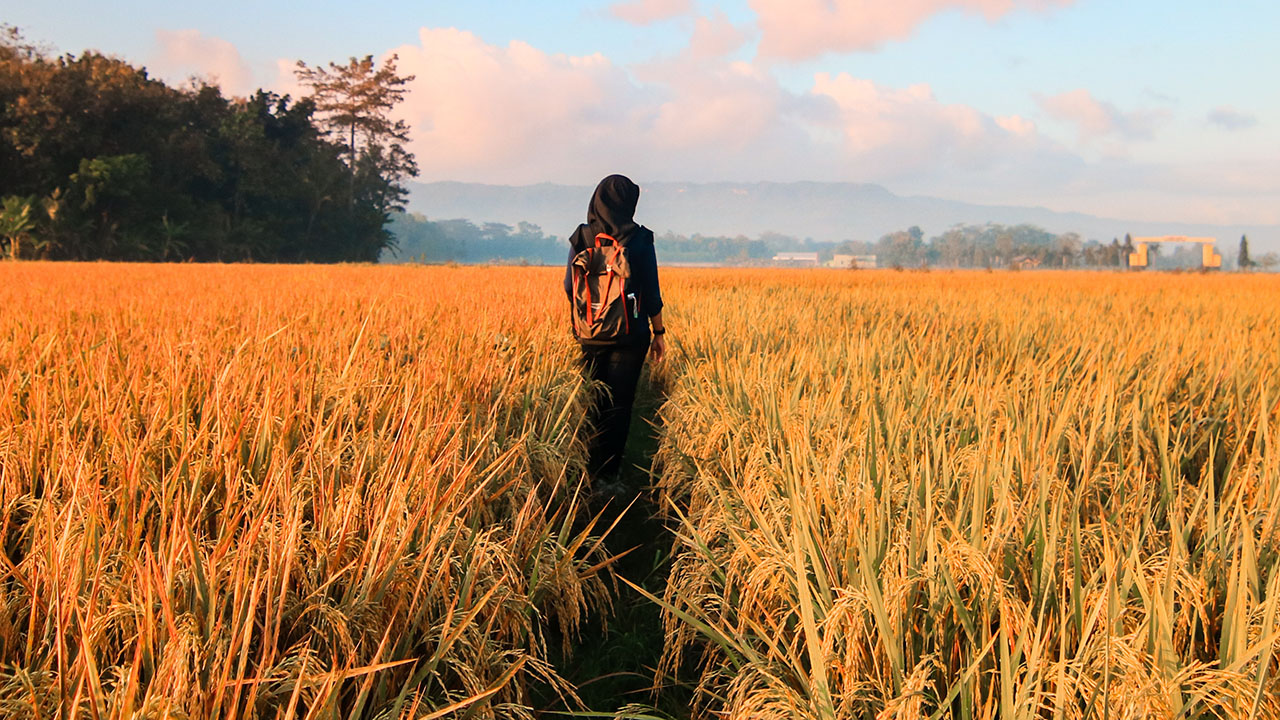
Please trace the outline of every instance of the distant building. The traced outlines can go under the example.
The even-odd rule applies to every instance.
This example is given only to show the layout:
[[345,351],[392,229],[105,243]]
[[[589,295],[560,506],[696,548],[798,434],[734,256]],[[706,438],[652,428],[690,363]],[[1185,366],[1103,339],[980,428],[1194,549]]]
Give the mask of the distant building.
[[867,255],[835,254],[832,259],[827,265],[832,268],[853,269],[875,269],[877,266],[877,256],[873,254]]
[[773,258],[774,263],[780,263],[817,266],[819,263],[819,257],[817,252],[779,252]]
[[1216,251],[1215,244],[1217,240],[1213,237],[1161,236],[1154,237],[1140,237],[1132,238],[1135,245],[1135,251],[1128,256],[1128,267],[1133,268],[1144,268],[1150,264],[1149,249],[1148,244],[1153,243],[1199,243],[1202,247],[1202,254],[1201,267],[1205,269],[1220,269],[1222,265],[1222,256]]

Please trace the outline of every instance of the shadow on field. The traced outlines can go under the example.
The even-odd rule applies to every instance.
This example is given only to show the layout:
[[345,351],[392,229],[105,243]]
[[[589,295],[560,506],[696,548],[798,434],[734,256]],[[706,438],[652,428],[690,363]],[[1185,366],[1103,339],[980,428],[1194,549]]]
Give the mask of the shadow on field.
[[[616,527],[605,539],[610,555],[622,555],[613,567],[613,614],[605,620],[595,616],[582,627],[581,638],[570,655],[559,655],[559,649],[553,649],[553,662],[562,676],[576,686],[588,713],[614,713],[628,705],[645,705],[673,718],[688,717],[689,692],[681,686],[656,686],[655,679],[664,644],[661,609],[619,578],[623,578],[660,598],[663,594],[671,559],[672,535],[663,522],[653,487],[657,480],[653,463],[661,432],[659,410],[665,399],[665,390],[645,369],[637,389],[634,418],[629,435],[621,479],[627,486],[639,489],[639,495],[631,508],[607,508],[601,522],[605,528],[622,512]],[[559,642],[548,642],[550,648],[559,648]]]

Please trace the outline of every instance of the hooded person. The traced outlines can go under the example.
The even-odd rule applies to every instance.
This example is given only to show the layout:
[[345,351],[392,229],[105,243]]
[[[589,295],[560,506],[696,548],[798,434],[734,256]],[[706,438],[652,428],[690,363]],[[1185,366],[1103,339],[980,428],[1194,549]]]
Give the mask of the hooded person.
[[594,192],[588,207],[586,229],[593,233],[603,232],[615,237],[627,235],[639,227],[634,220],[634,215],[639,199],[640,189],[634,182],[622,175],[610,175],[601,181]]
[[595,244],[598,234],[607,234],[626,249],[632,285],[638,292],[640,322],[631,322],[625,335],[611,344],[582,344],[582,362],[587,375],[608,389],[596,397],[593,406],[593,432],[589,445],[588,471],[595,483],[612,483],[619,479],[626,442],[632,418],[636,386],[646,355],[651,353],[655,362],[661,362],[665,354],[665,330],[662,318],[663,301],[661,297],[653,232],[634,221],[641,188],[623,175],[609,175],[595,189],[588,207],[586,222],[579,225],[570,238],[569,256],[564,279],[564,290],[570,301],[574,303],[573,264],[579,253]]

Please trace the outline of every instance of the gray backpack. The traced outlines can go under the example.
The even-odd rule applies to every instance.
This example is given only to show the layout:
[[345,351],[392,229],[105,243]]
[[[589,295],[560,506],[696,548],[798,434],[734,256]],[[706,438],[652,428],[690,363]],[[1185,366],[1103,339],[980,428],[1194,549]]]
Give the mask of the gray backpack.
[[[629,337],[631,322],[638,322],[639,299],[632,285],[629,261],[625,244],[604,232],[595,236],[594,244],[577,253],[571,263],[572,295],[572,322],[574,335],[583,345],[604,345],[617,344]],[[602,244],[602,240],[608,241],[607,245]]]

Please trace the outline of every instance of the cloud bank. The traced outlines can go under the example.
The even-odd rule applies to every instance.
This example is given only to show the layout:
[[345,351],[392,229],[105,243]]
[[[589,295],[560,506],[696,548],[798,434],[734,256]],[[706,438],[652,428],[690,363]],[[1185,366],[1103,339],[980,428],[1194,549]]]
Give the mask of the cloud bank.
[[[1260,199],[1276,185],[1263,172],[1245,172],[1238,164],[1169,166],[1125,160],[1123,152],[1092,161],[1048,135],[1029,116],[991,114],[968,104],[940,101],[927,83],[895,88],[849,73],[817,73],[803,90],[786,88],[763,64],[733,59],[748,32],[718,15],[700,19],[687,47],[677,55],[623,68],[602,54],[578,56],[549,53],[521,41],[498,46],[460,29],[424,28],[417,43],[397,48],[401,72],[418,76],[402,112],[413,128],[413,145],[425,179],[514,184],[553,182],[582,185],[611,172],[623,172],[642,180],[717,181],[839,181],[884,183],[898,193],[932,195],[980,203],[1034,205],[1138,219],[1223,220],[1225,211],[1238,221],[1277,222],[1280,218]],[[1124,111],[1082,89],[1036,98],[1047,119],[1076,129],[1085,148],[1100,142],[1110,149],[1152,137],[1168,111]]]
[[729,179],[917,181],[947,175],[989,179],[1004,172],[1024,176],[1033,163],[1064,152],[1039,134],[1033,122],[1017,115],[996,117],[969,106],[938,102],[928,84],[896,89],[845,73],[816,75],[807,91],[793,92],[756,64],[729,59],[743,41],[740,31],[721,16],[702,20],[684,54],[622,69],[602,55],[572,56],[546,53],[527,44],[490,45],[470,32],[453,29],[422,29],[418,43],[397,48],[401,73],[417,75],[403,113],[414,129],[414,148],[426,179],[527,183],[545,181],[576,182],[617,169],[653,179],[712,180]]
[[197,30],[162,30],[156,30],[157,53],[149,64],[153,72],[176,80],[194,77],[220,86],[226,95],[244,95],[256,90],[252,71],[233,44],[221,38],[206,36]]
[[[411,126],[412,147],[425,179],[517,184],[552,182],[583,184],[614,171],[644,180],[711,181],[835,181],[884,183],[897,193],[932,195],[980,203],[1034,205],[1141,219],[1221,219],[1220,212],[1259,223],[1280,222],[1273,200],[1279,191],[1265,156],[1255,163],[1155,162],[1151,141],[1173,115],[1171,109],[1122,109],[1085,88],[1026,98],[1033,115],[992,113],[966,103],[940,100],[927,82],[895,87],[849,72],[817,72],[806,81],[782,83],[776,60],[870,47],[911,34],[924,20],[942,11],[964,11],[994,20],[1016,11],[1047,11],[1073,0],[905,0],[896,4],[859,0],[750,0],[758,21],[735,24],[722,10],[699,14],[692,0],[633,0],[609,6],[615,15],[637,25],[681,17],[688,44],[672,55],[622,66],[603,53],[576,55],[551,53],[520,40],[497,45],[457,28],[421,28],[415,41],[387,51],[399,54],[401,74],[417,76],[400,114]],[[236,49],[225,41],[188,30],[159,32],[156,68],[217,78],[232,94],[250,91],[252,76]],[[1257,118],[1229,107],[1218,107],[1201,121],[1232,132],[1255,126]],[[298,94],[290,60],[279,60],[275,89]],[[1130,149],[1144,142],[1145,161],[1131,159]]]
[[424,28],[419,33],[420,44],[398,47],[400,73],[416,75],[402,112],[413,129],[413,148],[427,177],[434,179],[502,178],[508,181],[535,182],[606,166],[610,160],[639,157],[643,142],[634,133],[653,112],[626,73],[602,55],[572,56],[546,53],[524,42],[513,42],[504,47],[488,44],[468,31]]
[[759,51],[763,57],[791,60],[809,59],[828,53],[872,50],[887,42],[907,39],[924,21],[941,12],[955,10],[981,15],[991,22],[1017,10],[1043,11],[1072,4],[1073,0],[750,0],[750,6],[756,12],[762,36]]

